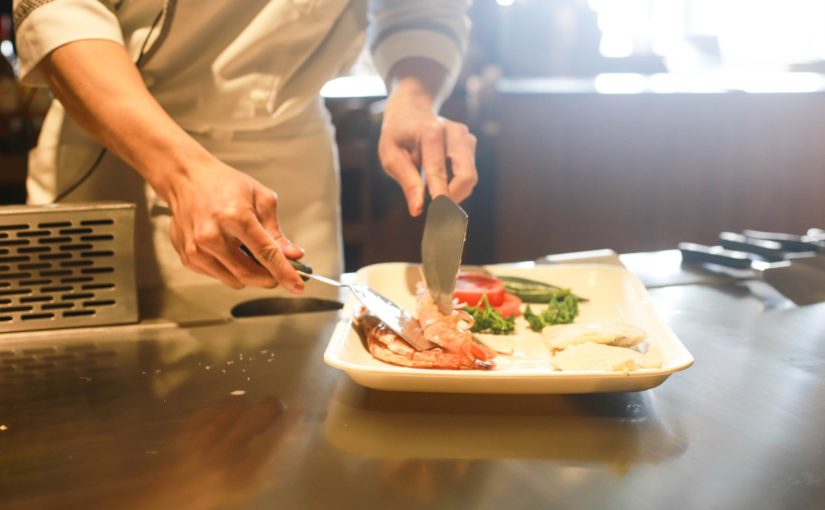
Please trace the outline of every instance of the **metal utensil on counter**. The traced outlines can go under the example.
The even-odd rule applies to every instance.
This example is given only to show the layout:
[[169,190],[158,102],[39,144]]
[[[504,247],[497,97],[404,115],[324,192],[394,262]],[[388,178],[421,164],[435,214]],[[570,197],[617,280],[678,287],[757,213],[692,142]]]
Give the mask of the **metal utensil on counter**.
[[682,255],[683,262],[690,264],[714,264],[739,271],[721,271],[732,277],[742,279],[761,278],[797,305],[806,305],[825,301],[825,272],[808,265],[800,264],[787,260],[772,262],[753,260],[752,256],[745,252],[730,250],[720,246],[708,246],[695,243],[679,243],[678,247]]
[[452,302],[457,276],[461,261],[468,220],[466,212],[446,195],[440,195],[433,200],[428,207],[421,247],[422,255],[422,269],[427,286],[432,297],[441,312],[446,315],[452,311]]
[[[720,234],[720,240],[724,235],[729,241],[727,245],[723,242],[719,242],[724,246],[748,252],[755,253],[768,261],[791,260],[812,266],[825,271],[825,242],[808,235],[802,236],[784,233],[768,232],[753,230],[746,230],[740,235],[729,233]],[[758,249],[766,246],[773,249],[765,251]],[[755,245],[757,249],[753,249]]]

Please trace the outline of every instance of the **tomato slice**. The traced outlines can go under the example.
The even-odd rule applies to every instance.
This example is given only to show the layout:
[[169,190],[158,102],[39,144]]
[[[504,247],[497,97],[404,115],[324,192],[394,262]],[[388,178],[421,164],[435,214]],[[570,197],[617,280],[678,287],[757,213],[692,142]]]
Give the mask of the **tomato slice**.
[[476,306],[481,300],[482,296],[486,294],[489,304],[494,307],[502,304],[505,299],[505,292],[504,283],[494,276],[478,273],[459,273],[457,277],[454,296],[460,302],[470,306]]
[[499,305],[492,307],[495,309],[505,318],[512,316],[510,315],[520,316],[520,307],[522,304],[522,299],[515,295],[505,292],[503,302]]

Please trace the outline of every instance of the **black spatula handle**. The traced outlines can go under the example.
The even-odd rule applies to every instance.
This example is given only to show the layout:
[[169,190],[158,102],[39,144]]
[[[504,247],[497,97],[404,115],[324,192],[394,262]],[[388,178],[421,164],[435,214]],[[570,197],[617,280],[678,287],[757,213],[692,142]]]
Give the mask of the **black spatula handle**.
[[719,246],[709,246],[695,243],[683,242],[678,245],[683,261],[689,263],[711,263],[733,268],[742,269],[750,269],[752,261],[748,254],[740,251],[729,250]]
[[757,240],[762,240],[775,242],[780,244],[783,250],[791,252],[815,252],[821,250],[821,245],[817,243],[805,239],[801,236],[791,234],[750,230],[746,230],[742,232],[746,237]]
[[[295,270],[300,271],[307,274],[312,274],[313,272],[312,267],[301,262],[297,260],[289,259],[290,263]],[[254,257],[248,247],[244,245],[240,246],[241,251],[253,260],[256,264],[261,265],[259,261]],[[301,275],[302,280],[307,281],[309,278],[305,276]]]
[[719,236],[719,242],[722,247],[730,250],[741,251],[758,255],[764,259],[771,262],[784,260],[786,258],[782,244],[776,241],[750,238],[742,234],[731,232],[722,232]]

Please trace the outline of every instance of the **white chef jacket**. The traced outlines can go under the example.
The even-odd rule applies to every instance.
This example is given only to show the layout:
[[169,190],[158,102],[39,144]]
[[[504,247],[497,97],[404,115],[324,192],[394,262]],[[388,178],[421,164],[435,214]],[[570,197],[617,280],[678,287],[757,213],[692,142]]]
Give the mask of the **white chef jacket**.
[[[103,39],[122,43],[138,65],[144,82],[163,108],[188,132],[221,160],[253,176],[280,194],[279,216],[286,235],[307,250],[307,259],[320,273],[335,274],[341,270],[341,246],[337,157],[331,123],[318,94],[323,85],[353,64],[366,36],[376,68],[385,77],[395,63],[407,57],[427,57],[445,66],[454,82],[466,45],[469,27],[466,11],[469,0],[14,0],[14,15],[22,81],[32,85],[44,85],[36,64],[56,47],[78,40]],[[151,214],[160,201],[138,175],[112,154],[106,154],[90,178],[68,196],[65,201],[125,200],[137,203],[138,282],[143,287],[205,283],[199,276],[183,270],[168,238],[169,218]],[[30,203],[48,203],[78,180],[100,155],[100,147],[69,118],[56,100],[45,119],[38,146],[30,153],[28,189]]]

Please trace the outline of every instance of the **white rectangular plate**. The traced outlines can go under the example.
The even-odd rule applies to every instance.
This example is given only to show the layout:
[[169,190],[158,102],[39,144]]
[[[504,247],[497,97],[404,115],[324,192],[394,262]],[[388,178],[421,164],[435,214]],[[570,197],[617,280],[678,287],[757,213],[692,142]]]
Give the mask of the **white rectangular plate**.
[[[377,360],[366,350],[352,324],[351,318],[360,305],[350,296],[342,311],[342,319],[335,329],[325,353],[325,363],[346,372],[356,383],[379,390],[454,393],[587,393],[645,390],[659,385],[673,373],[688,368],[693,362],[692,356],[669,328],[662,322],[648,298],[647,291],[637,277],[622,267],[594,264],[557,264],[527,267],[508,265],[484,266],[492,274],[526,277],[567,288],[590,301],[580,304],[580,314],[576,321],[620,321],[642,328],[647,334],[648,352],[662,359],[662,368],[637,370],[629,373],[598,371],[558,371],[553,369],[548,352],[544,361],[540,352],[534,363],[511,362],[505,355],[497,359],[498,367],[492,370],[443,370],[400,367]],[[411,312],[415,312],[414,282],[417,278],[418,266],[405,263],[386,263],[364,267],[356,273],[356,282],[365,284]]]

